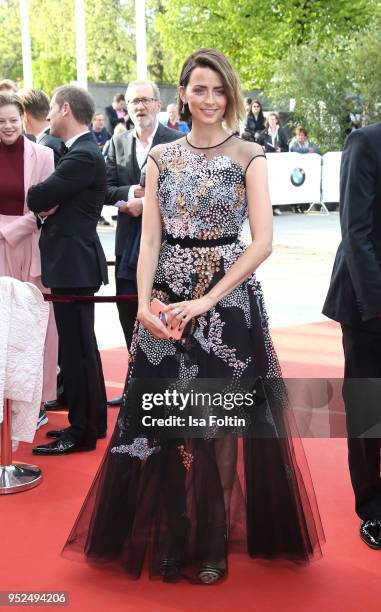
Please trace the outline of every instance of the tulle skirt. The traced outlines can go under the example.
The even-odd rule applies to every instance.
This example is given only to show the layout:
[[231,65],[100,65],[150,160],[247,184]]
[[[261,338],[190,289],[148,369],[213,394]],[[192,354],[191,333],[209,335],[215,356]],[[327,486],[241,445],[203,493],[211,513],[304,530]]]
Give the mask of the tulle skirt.
[[[156,340],[140,325],[136,326],[131,353],[130,370],[116,427],[102,463],[64,548],[64,556],[80,556],[93,563],[115,564],[137,579],[145,567],[151,577],[169,580],[183,577],[196,582],[201,567],[210,566],[226,571],[229,552],[245,552],[251,557],[288,559],[303,563],[320,554],[324,536],[308,467],[301,442],[294,426],[277,358],[270,338],[261,289],[254,277],[199,319],[195,334],[184,343]],[[261,426],[245,436],[234,430],[229,433],[207,429],[202,436],[152,437],[142,435],[136,426],[136,415],[140,414],[132,388],[132,380],[168,379],[181,381],[200,378],[236,379],[240,377],[260,381],[264,391],[265,404],[262,408]],[[183,297],[162,284],[156,283],[153,295],[170,303]]]

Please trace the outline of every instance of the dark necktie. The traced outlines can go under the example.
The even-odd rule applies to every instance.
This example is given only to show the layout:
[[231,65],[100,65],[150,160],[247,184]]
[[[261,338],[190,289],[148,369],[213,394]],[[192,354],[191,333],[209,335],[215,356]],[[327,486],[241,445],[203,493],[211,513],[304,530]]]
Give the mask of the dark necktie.
[[65,155],[68,151],[68,147],[66,146],[64,142],[62,142],[60,146],[60,152],[61,156]]

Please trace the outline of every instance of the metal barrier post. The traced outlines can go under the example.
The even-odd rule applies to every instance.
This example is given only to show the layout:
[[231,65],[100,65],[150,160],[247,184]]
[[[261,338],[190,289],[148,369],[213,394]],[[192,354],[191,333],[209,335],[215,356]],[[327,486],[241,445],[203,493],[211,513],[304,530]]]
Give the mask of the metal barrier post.
[[3,421],[0,425],[0,442],[1,446],[0,459],[0,495],[19,492],[32,488],[39,484],[42,480],[42,471],[36,466],[18,462],[12,463],[12,448],[11,425],[12,420],[11,409],[11,401],[6,398],[4,408]]

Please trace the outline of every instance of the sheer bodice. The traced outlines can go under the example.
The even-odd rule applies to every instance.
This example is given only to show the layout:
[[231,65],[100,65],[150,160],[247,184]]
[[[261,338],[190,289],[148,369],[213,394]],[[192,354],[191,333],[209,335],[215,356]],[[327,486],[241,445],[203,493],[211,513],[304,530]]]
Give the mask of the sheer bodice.
[[154,148],[150,154],[159,168],[158,189],[157,193],[165,232],[170,235],[182,238],[211,239],[238,235],[247,216],[247,202],[245,182],[245,174],[250,163],[257,157],[264,156],[262,148],[258,145],[242,141],[234,136],[230,136],[221,145],[205,149],[197,149],[191,146],[185,138],[168,145],[160,145]]

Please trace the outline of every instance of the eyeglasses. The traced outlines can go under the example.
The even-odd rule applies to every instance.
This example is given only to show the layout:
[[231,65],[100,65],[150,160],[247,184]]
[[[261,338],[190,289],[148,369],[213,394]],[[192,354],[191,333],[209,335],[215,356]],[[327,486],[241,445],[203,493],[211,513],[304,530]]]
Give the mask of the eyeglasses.
[[153,101],[157,100],[156,98],[152,98],[145,97],[141,98],[135,98],[131,100],[130,100],[127,102],[133,106],[137,107],[140,103],[145,107],[149,106]]

